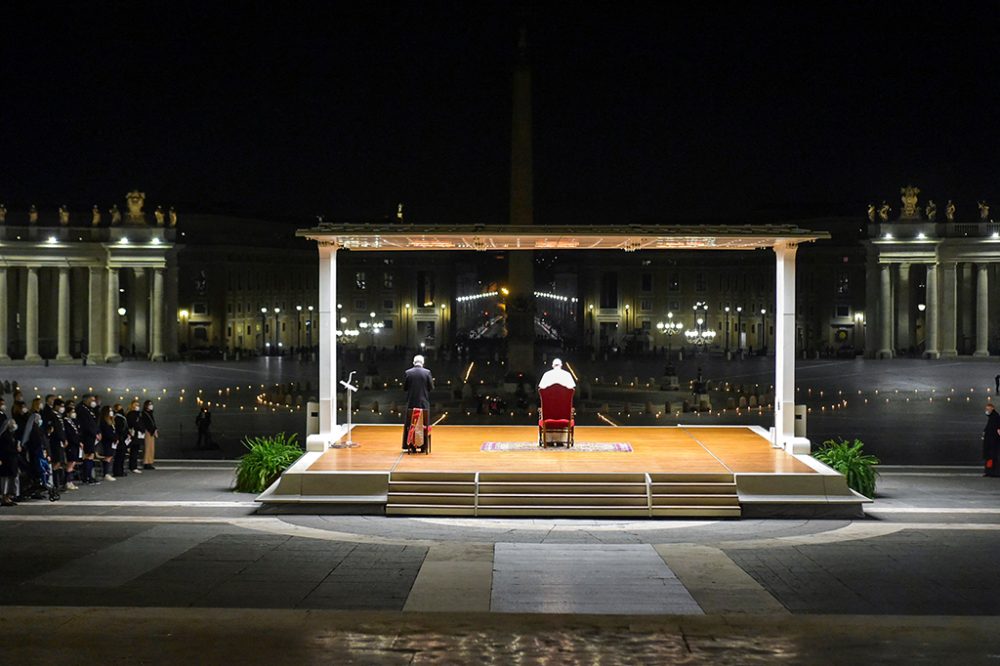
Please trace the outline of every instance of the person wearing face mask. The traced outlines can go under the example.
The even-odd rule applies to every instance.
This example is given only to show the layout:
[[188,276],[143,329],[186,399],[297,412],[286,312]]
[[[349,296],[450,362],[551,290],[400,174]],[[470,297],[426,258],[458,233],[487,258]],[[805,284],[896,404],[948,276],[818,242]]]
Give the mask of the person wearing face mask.
[[[20,431],[22,451],[25,455],[26,467],[28,475],[31,495],[30,499],[43,499],[44,495],[40,492],[43,487],[42,468],[39,461],[46,455],[47,439],[41,416],[43,403],[42,399],[37,397],[32,401],[30,409],[22,411],[21,429]],[[25,493],[30,491],[25,489]]]
[[18,473],[19,469],[18,454],[19,448],[14,436],[17,426],[12,415],[7,412],[5,400],[0,396],[0,505],[5,506],[16,506],[15,497],[19,495]]
[[983,444],[984,476],[995,477],[1000,477],[1000,415],[996,411],[994,405],[991,401],[986,407],[987,422],[984,429]]
[[100,438],[99,428],[96,417],[97,402],[95,396],[86,393],[82,398],[77,410],[77,418],[83,449],[82,483],[87,484],[97,483],[93,476],[94,462],[98,442]]
[[116,453],[119,443],[116,434],[113,412],[111,406],[105,406],[100,408],[99,417],[99,425],[101,437],[101,442],[100,446],[101,450],[102,470],[104,479],[108,481],[116,481],[116,477],[112,473],[112,461]]
[[67,479],[66,490],[78,490],[78,486],[74,482],[74,478],[78,475],[76,468],[82,456],[80,432],[77,422],[76,406],[72,403],[67,403],[63,421],[66,438],[66,473]]
[[[48,447],[49,458],[52,467],[53,481],[57,490],[62,491],[66,490],[66,465],[67,461],[66,450],[66,439],[64,419],[65,405],[63,400],[56,398],[43,410],[43,422],[48,433]],[[44,416],[46,409],[48,410],[48,418]]]
[[130,440],[128,447],[129,465],[129,471],[137,474],[141,474],[142,470],[138,468],[138,454],[145,437],[145,433],[139,430],[137,426],[141,413],[139,400],[135,399],[130,403],[129,409],[125,416],[128,428],[128,433]]
[[143,405],[142,412],[137,422],[137,430],[141,431],[144,435],[144,445],[143,470],[154,470],[155,454],[155,445],[158,434],[156,423],[153,414],[153,402],[150,400],[146,400]]
[[123,407],[120,403],[115,403],[112,409],[112,415],[114,423],[115,432],[115,436],[118,443],[114,453],[112,474],[117,478],[124,477],[126,474],[124,470],[127,448],[130,442],[129,430]]

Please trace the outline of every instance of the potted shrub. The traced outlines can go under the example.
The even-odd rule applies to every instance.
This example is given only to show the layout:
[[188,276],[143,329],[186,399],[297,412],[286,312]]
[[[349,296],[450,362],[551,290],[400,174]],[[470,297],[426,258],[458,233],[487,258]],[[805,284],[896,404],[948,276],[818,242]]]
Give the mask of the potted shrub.
[[843,438],[838,441],[831,439],[823,442],[822,448],[813,453],[813,457],[844,475],[850,488],[870,498],[875,498],[875,490],[878,473],[875,467],[881,461],[873,455],[864,454],[862,441],[856,438],[852,443]]
[[236,468],[235,491],[240,492],[260,493],[273,483],[279,476],[301,456],[303,452],[297,440],[297,434],[293,433],[289,436],[282,432],[274,435],[246,438],[243,443],[248,450],[240,459]]

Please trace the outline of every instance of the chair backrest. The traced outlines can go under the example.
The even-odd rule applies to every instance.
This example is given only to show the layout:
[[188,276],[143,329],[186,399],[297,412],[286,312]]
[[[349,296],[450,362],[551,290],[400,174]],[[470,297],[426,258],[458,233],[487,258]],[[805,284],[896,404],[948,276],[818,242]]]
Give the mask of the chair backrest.
[[565,419],[567,420],[572,418],[572,408],[575,389],[568,388],[559,384],[553,384],[545,388],[539,390],[542,410],[542,417],[545,419]]

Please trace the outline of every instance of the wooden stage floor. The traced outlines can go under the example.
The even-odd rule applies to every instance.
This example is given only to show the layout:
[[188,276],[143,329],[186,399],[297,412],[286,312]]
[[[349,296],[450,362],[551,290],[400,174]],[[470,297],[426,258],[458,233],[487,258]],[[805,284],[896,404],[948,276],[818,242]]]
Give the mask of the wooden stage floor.
[[576,427],[575,442],[629,443],[634,451],[624,452],[567,450],[563,447],[520,451],[482,451],[481,446],[488,441],[537,442],[537,428],[530,426],[438,426],[434,428],[432,453],[410,455],[401,451],[402,425],[359,425],[354,427],[352,440],[361,444],[358,448],[328,450],[307,469],[311,472],[367,471],[398,472],[470,472],[641,473],[726,474],[752,473],[815,474],[814,470],[780,449],[774,449],[767,440],[747,427],[622,427],[600,426]]

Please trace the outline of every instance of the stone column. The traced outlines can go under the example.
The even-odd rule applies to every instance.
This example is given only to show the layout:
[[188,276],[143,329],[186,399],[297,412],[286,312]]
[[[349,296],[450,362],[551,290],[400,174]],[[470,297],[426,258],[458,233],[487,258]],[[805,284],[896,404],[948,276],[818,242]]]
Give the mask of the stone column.
[[132,287],[128,292],[129,319],[131,326],[131,339],[128,343],[134,345],[137,356],[149,355],[151,350],[151,336],[152,316],[150,312],[150,295],[151,289],[148,283],[149,272],[142,268],[132,268]]
[[774,344],[775,372],[775,445],[782,447],[790,453],[809,453],[809,440],[794,438],[795,375],[795,334],[796,330],[795,261],[797,246],[793,244],[780,243],[774,246],[776,257],[776,309],[774,318],[775,334]]
[[338,435],[336,406],[337,366],[336,333],[337,328],[336,287],[336,263],[337,245],[332,243],[319,242],[319,313],[321,325],[318,330],[319,340],[319,371],[320,433],[307,437],[307,451],[326,450]]
[[892,358],[892,317],[893,313],[891,287],[891,264],[881,264],[879,268],[880,276],[880,296],[879,301],[880,321],[879,325],[880,333],[880,345],[877,355],[878,359]]
[[104,278],[106,272],[103,267],[90,267],[89,272],[88,297],[88,326],[87,341],[85,348],[89,361],[98,362],[104,360],[104,335],[106,328],[106,308],[104,304],[106,290]]
[[8,348],[9,341],[8,336],[8,298],[7,269],[4,267],[0,267],[0,362],[9,361]]
[[938,265],[934,263],[927,265],[926,286],[925,321],[925,348],[924,357],[934,359],[940,358],[939,345],[939,324],[938,273]]
[[989,264],[980,262],[977,266],[977,297],[976,320],[976,348],[973,356],[980,357],[989,357],[989,305],[988,276]]
[[958,305],[957,346],[960,354],[971,354],[974,349],[975,325],[976,327],[974,308],[976,301],[975,285],[976,276],[973,264],[968,262],[964,262],[959,265],[957,273]]
[[957,337],[956,333],[957,313],[957,289],[956,262],[947,262],[942,264],[942,281],[940,298],[941,306],[941,317],[940,321],[941,335],[941,356],[948,358],[957,357]]
[[69,350],[70,340],[70,268],[61,266],[58,273],[57,330],[57,361],[66,361],[73,360]]
[[120,316],[117,311],[119,306],[119,274],[117,268],[108,268],[107,272],[106,307],[106,317],[105,358],[106,362],[120,362],[122,358],[119,351],[119,344]]
[[912,344],[912,333],[910,287],[910,263],[900,263],[895,301],[896,307],[896,355],[907,352]]
[[162,329],[163,333],[164,353],[168,359],[176,359],[178,355],[178,281],[177,256],[175,250],[166,254],[167,266],[165,273],[164,290],[165,311]]
[[163,349],[164,276],[163,268],[157,268],[153,270],[152,291],[152,302],[150,310],[151,342],[150,360],[161,361],[165,360]]
[[38,319],[39,315],[38,288],[38,267],[28,267],[26,277],[26,326],[25,330],[26,342],[26,350],[25,361],[41,361],[38,351]]

